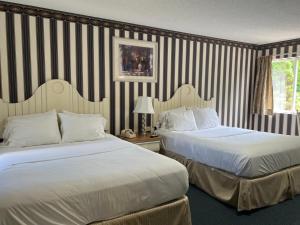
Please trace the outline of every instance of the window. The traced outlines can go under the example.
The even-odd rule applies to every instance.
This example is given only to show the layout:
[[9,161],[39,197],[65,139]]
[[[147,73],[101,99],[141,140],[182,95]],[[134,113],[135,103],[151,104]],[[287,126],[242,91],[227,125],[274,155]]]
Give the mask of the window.
[[300,58],[289,58],[287,59],[273,60],[272,65],[272,76],[273,90],[274,108],[274,112],[287,113],[295,113],[296,111],[300,111]]

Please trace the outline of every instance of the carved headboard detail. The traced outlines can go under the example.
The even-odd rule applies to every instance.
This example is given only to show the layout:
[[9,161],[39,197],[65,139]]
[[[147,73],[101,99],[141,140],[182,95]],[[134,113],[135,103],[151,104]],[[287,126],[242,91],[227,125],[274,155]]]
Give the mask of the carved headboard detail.
[[7,117],[12,116],[22,115],[45,112],[55,109],[59,112],[65,110],[76,113],[90,113],[88,114],[98,113],[102,114],[107,120],[107,124],[106,129],[109,130],[110,113],[109,110],[109,99],[105,98],[100,102],[92,102],[87,100],[83,98],[73,86],[67,82],[62,80],[50,80],[45,83],[38,88],[35,92],[33,96],[26,100],[22,102],[18,103],[8,103],[0,99],[0,136],[2,136],[5,121]]
[[202,108],[208,107],[215,108],[216,106],[215,98],[211,98],[210,100],[205,100],[201,98],[198,94],[198,93],[193,86],[189,84],[185,84],[178,88],[175,93],[169,100],[165,101],[160,101],[156,98],[153,103],[155,114],[154,113],[153,123],[154,127],[157,123],[159,115],[161,112],[169,110],[183,106],[191,106],[204,107]]

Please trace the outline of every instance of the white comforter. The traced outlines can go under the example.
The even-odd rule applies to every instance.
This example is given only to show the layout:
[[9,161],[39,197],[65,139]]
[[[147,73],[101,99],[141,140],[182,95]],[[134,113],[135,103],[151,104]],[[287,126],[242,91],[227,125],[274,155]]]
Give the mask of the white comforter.
[[163,144],[165,149],[182,155],[188,158],[213,167],[221,169],[242,177],[256,177],[265,175],[279,171],[285,168],[300,164],[300,137],[295,137],[268,133],[260,132],[244,129],[219,126],[221,127],[193,131],[177,132],[165,130],[158,131],[163,137]]
[[19,225],[78,224],[87,224],[94,221],[105,220],[136,211],[149,208],[183,196],[186,192],[188,187],[188,178],[186,170],[183,166],[175,161],[109,135],[108,137],[98,141],[81,143],[27,148],[21,149],[13,149],[5,147],[0,147],[0,225]]

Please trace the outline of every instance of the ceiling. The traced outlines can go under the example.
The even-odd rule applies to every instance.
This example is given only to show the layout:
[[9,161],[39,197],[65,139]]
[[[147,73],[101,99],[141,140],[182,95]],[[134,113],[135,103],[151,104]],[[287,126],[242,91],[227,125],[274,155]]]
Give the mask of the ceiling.
[[300,38],[300,0],[75,0],[7,0],[13,2],[37,6],[52,9],[109,19],[167,29],[207,36],[258,44],[262,44],[292,39]]

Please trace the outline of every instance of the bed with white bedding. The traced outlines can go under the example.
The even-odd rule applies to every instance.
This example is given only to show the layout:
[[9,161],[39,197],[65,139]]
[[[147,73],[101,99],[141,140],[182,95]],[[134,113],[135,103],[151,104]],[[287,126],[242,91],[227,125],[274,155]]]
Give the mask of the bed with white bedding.
[[44,224],[88,224],[95,221],[107,220],[134,212],[151,208],[176,199],[183,198],[188,188],[188,178],[186,169],[178,162],[116,138],[110,135],[100,140],[77,143],[52,145],[23,148],[0,147],[0,225],[23,224],[37,225]]
[[190,131],[176,131],[160,130],[159,133],[162,137],[162,142],[164,149],[170,150],[187,158],[215,168],[220,169],[241,177],[252,178],[264,176],[281,170],[293,166],[300,164],[300,138],[293,136],[287,136],[276,134],[261,132],[245,129],[222,126],[214,127],[214,128]]
[[121,140],[111,135],[106,134],[104,130],[109,130],[109,99],[105,98],[98,102],[91,102],[83,98],[68,82],[60,80],[52,80],[45,83],[37,89],[32,97],[23,102],[11,104],[0,99],[0,139],[4,138],[4,143],[0,143],[0,225],[55,225],[59,224],[70,225],[127,225],[138,224],[161,225],[191,225],[191,220],[188,200],[185,194],[188,187],[188,178],[186,168],[177,162],[158,154]]
[[167,101],[162,102],[157,99],[154,100],[154,108],[155,114],[153,123],[160,128],[158,132],[161,137],[162,147],[162,152],[167,156],[177,160],[187,167],[189,174],[189,181],[212,196],[235,207],[240,211],[254,209],[276,204],[300,193],[300,138],[289,136],[221,126],[218,116],[215,110],[215,100],[202,100],[192,85],[184,85],[177,90],[172,98]]

